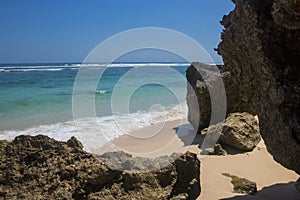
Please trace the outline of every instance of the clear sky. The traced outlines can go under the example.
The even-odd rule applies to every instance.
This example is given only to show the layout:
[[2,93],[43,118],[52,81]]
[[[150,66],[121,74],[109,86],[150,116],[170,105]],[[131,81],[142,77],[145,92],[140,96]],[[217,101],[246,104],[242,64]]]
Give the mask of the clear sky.
[[[220,40],[220,34],[222,27],[219,22],[223,16],[231,11],[234,6],[231,0],[0,0],[0,63],[36,63],[59,62],[82,62],[89,52],[99,43],[112,35],[129,29],[143,27],[160,27],[172,29],[183,33],[193,38],[205,48],[216,62],[220,62],[222,60],[213,50],[218,44]],[[144,56],[140,53],[135,55],[138,61]]]

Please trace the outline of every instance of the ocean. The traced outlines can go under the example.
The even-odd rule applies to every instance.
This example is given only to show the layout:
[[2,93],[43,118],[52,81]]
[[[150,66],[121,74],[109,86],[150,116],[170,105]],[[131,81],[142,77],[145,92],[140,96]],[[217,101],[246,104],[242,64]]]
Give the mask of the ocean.
[[[186,117],[186,106],[185,99],[186,91],[185,72],[189,64],[187,63],[115,63],[110,65],[100,64],[36,64],[0,65],[0,139],[13,139],[16,135],[26,134],[35,135],[40,134],[44,134],[56,139],[66,141],[72,136],[76,136],[83,143],[86,150],[96,148],[107,141],[133,130],[164,121],[174,120]],[[72,109],[73,108],[72,99],[75,79],[79,69],[85,67],[106,69],[101,77],[95,90],[87,91],[81,94],[74,94],[77,95],[94,99],[96,114],[98,124],[95,128],[92,120],[89,116],[79,119],[85,125],[79,127],[75,125]],[[139,68],[143,68],[139,74],[138,69],[134,76],[127,78],[125,83],[122,83],[123,93],[118,94],[118,101],[122,102],[125,97],[130,95],[128,106],[128,113],[118,113],[118,119],[123,124],[128,124],[125,128],[120,129],[116,120],[115,114],[112,107],[112,97],[119,81],[128,73],[132,70]],[[126,94],[126,91],[131,91],[131,87],[137,83],[147,79],[148,76],[156,77],[157,82],[167,83],[167,86],[162,84],[147,82],[136,89],[130,94]],[[166,68],[176,71],[177,75],[173,76],[168,73],[163,73]],[[178,81],[178,75],[182,76],[182,81]],[[89,80],[86,80],[84,84],[86,84],[88,89]],[[180,97],[174,93],[174,89],[178,93]],[[84,111],[86,105],[83,105],[82,112]]]

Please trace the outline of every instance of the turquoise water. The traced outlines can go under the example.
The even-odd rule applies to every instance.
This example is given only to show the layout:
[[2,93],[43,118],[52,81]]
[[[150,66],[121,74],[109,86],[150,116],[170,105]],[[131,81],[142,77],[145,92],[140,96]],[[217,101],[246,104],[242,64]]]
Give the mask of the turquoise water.
[[[54,127],[56,123],[69,122],[73,120],[72,105],[72,95],[74,82],[80,65],[72,64],[67,65],[59,64],[46,64],[42,65],[0,65],[0,131],[29,129],[41,125],[45,128],[45,125],[51,125]],[[86,91],[82,95],[89,98],[94,98],[97,117],[105,119],[112,115],[111,102],[111,98],[117,82],[128,72],[138,66],[138,64],[116,64],[108,67],[102,76],[95,91]],[[129,106],[130,113],[136,115],[141,114],[141,116],[149,111],[153,105],[160,104],[166,109],[170,109],[183,102],[176,97],[170,89],[158,84],[150,83],[146,83],[137,89],[130,97]],[[149,73],[136,75],[127,80],[126,84],[122,84],[122,88],[131,87],[136,82],[143,80],[146,76],[150,76],[152,67],[170,67],[175,70],[184,77],[188,64],[159,64],[148,64],[142,67],[148,68]],[[184,96],[186,92],[186,83],[178,81],[177,77],[162,73],[156,72],[152,75],[176,87],[176,90],[180,91]],[[51,132],[51,127],[47,126],[47,129],[41,129],[46,130]],[[119,100],[122,101],[122,94],[119,94]],[[57,131],[57,127],[52,131]],[[89,84],[88,80],[85,84]]]

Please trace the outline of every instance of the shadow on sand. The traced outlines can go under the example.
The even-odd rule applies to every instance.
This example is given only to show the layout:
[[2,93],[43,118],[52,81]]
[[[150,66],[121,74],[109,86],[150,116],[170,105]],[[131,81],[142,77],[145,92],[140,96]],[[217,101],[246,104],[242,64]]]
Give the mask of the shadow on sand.
[[203,139],[200,134],[197,134],[195,130],[194,130],[192,125],[190,124],[184,124],[174,128],[172,129],[175,130],[178,137],[184,144],[184,146],[194,145],[197,144],[201,145],[203,143]]
[[[175,130],[178,137],[184,144],[184,146],[194,145],[198,145],[199,147],[200,150],[201,148],[201,146],[204,140],[204,138],[200,135],[202,134],[196,133],[191,124],[184,124],[174,128],[172,129]],[[246,153],[248,153],[244,151],[240,150],[225,144],[222,144],[223,149],[225,149],[228,154],[231,155]]]
[[294,181],[289,183],[283,184],[277,184],[267,187],[266,187],[259,191],[254,195],[250,195],[238,196],[230,198],[222,199],[223,200],[300,200],[300,192],[296,189]]

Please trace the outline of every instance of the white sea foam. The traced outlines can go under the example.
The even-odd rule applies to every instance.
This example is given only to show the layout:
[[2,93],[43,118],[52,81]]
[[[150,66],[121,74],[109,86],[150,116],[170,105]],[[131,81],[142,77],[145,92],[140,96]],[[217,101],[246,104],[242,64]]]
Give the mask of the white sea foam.
[[0,69],[0,72],[9,72],[9,70],[4,69]]
[[60,71],[64,69],[65,68],[47,68],[43,69],[40,68],[36,69],[14,69],[8,70],[12,72],[16,72],[20,71],[22,72],[37,71]]
[[81,67],[145,67],[149,66],[158,67],[164,67],[181,66],[188,66],[191,64],[187,63],[122,63],[104,64],[94,64],[84,63],[82,64],[75,64],[72,66]]
[[17,68],[19,69],[15,68],[8,68],[4,69],[0,69],[0,72],[25,72],[40,71],[60,71],[66,69],[64,68],[43,68],[45,69],[39,68]]
[[188,66],[191,64],[187,63],[123,63],[103,64],[94,64],[85,63],[81,64],[74,64],[56,65],[50,66],[52,65],[42,65],[36,66],[32,65],[24,66],[1,66],[0,68],[0,72],[20,72],[41,71],[53,71],[68,70],[77,70],[81,67],[96,67],[94,68],[101,67],[150,67],[148,66],[157,67],[165,67],[184,66]]
[[108,92],[105,90],[96,90],[96,92],[94,93],[100,94],[104,94]]
[[[19,135],[34,135],[43,134],[48,136],[57,140],[66,141],[72,136],[76,137],[83,143],[85,150],[90,151],[97,148],[101,147],[105,143],[119,136],[139,129],[148,126],[166,121],[171,121],[181,119],[185,119],[187,116],[187,107],[185,102],[176,106],[171,109],[164,111],[138,112],[127,115],[111,116],[101,117],[97,118],[97,126],[95,126],[95,119],[87,118],[83,119],[79,119],[80,126],[76,126],[74,121],[63,122],[49,125],[45,125],[35,126],[27,129],[21,130],[8,130],[0,132],[0,138],[1,140],[5,139],[10,140]],[[120,128],[120,125],[127,125]]]

